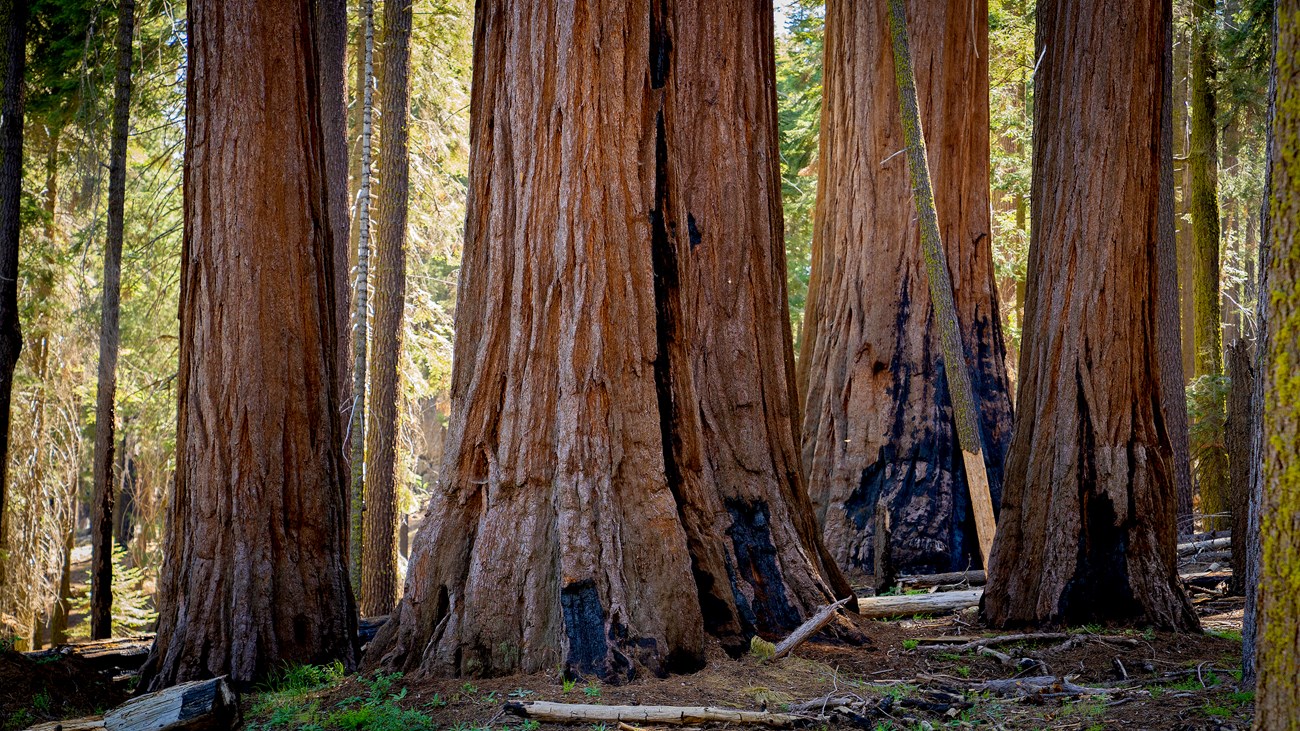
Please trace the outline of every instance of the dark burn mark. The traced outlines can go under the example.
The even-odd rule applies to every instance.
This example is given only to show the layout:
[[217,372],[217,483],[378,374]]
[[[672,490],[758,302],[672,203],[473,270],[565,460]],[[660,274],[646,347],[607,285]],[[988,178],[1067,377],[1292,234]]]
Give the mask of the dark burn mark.
[[592,675],[604,677],[608,674],[608,663],[609,648],[606,640],[605,613],[594,581],[589,578],[566,585],[561,591],[561,606],[569,648],[566,664],[566,673],[576,675]]
[[652,89],[658,89],[665,86],[670,66],[672,43],[666,24],[668,15],[664,0],[658,0],[652,4],[650,15],[649,62]]
[[[753,593],[752,610],[756,627],[760,632],[776,634],[793,629],[801,623],[800,614],[789,602],[786,596],[785,585],[777,560],[777,553],[771,537],[769,508],[765,501],[759,500],[751,502],[729,498],[725,503],[732,520],[728,533],[732,540],[739,575],[749,586]],[[733,589],[736,584],[733,577]]]
[[693,214],[688,212],[687,217],[688,231],[690,246],[693,251],[702,241],[702,236]]

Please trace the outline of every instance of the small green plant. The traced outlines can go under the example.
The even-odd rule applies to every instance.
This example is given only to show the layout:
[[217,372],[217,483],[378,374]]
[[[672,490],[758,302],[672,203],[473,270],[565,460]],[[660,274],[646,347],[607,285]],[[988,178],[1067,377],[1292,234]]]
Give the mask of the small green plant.
[[915,650],[919,647],[919,641],[915,639],[908,639],[903,641],[903,648],[908,651]]
[[509,692],[507,697],[516,698],[525,698],[534,694],[534,691],[521,688],[517,688],[514,690]]
[[562,680],[562,693],[567,694],[574,690],[576,686],[576,679],[566,678]]
[[448,701],[442,698],[440,694],[435,693],[431,699],[424,704],[426,707],[435,708],[442,708],[448,706]]
[[1228,693],[1226,697],[1227,700],[1237,706],[1241,706],[1251,703],[1255,700],[1255,693],[1252,691],[1237,691]]
[[523,722],[521,727],[523,731],[536,731],[540,727],[540,723],[533,719],[528,719]]
[[462,694],[469,696],[477,695],[478,691],[477,687],[474,684],[467,682],[462,685],[460,690]]
[[1242,635],[1240,631],[1232,630],[1206,630],[1206,634],[1218,638],[1238,643],[1242,642]]
[[585,696],[592,698],[600,697],[601,691],[599,687],[594,684],[588,684],[582,689]]
[[1227,718],[1233,716],[1233,711],[1223,706],[1206,703],[1202,707],[1203,712],[1208,716],[1214,717]]
[[485,704],[494,704],[498,702],[499,696],[497,691],[493,690],[488,693],[484,698],[482,702]]
[[961,665],[956,668],[958,674],[965,678],[969,678],[971,675],[971,667],[968,665]]
[[749,653],[760,661],[766,661],[773,657],[776,648],[774,644],[765,640],[759,636],[755,635],[751,640]]
[[39,692],[33,697],[31,702],[33,708],[42,713],[47,713],[50,711],[52,704],[51,698],[47,692]]

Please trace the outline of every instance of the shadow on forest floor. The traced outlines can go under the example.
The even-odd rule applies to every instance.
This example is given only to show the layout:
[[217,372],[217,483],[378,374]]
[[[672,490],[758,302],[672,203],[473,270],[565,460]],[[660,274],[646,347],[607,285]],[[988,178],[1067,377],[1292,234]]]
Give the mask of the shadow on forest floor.
[[[855,619],[872,643],[859,647],[813,640],[782,661],[766,662],[753,654],[734,661],[714,647],[707,668],[695,674],[636,680],[622,685],[564,681],[554,672],[492,679],[417,679],[391,675],[343,677],[326,669],[299,669],[283,678],[278,691],[255,694],[245,700],[245,729],[439,729],[443,731],[534,731],[566,728],[519,719],[502,712],[506,702],[546,700],[566,703],[713,706],[780,711],[794,705],[834,697],[856,697],[869,712],[850,720],[842,713],[813,727],[867,728],[871,731],[955,728],[1083,730],[1138,729],[1160,731],[1248,729],[1253,711],[1253,694],[1239,689],[1241,599],[1206,595],[1196,601],[1207,634],[1193,636],[1098,627],[1075,628],[1068,639],[995,644],[1002,657],[940,646],[958,636],[971,640],[993,635],[980,626],[972,610],[957,616],[884,622]],[[1026,697],[1000,697],[979,687],[984,681],[1051,674],[1082,686],[1105,687],[1105,694],[1075,696],[1057,687]],[[586,731],[637,731],[626,724],[580,724],[566,727]]]

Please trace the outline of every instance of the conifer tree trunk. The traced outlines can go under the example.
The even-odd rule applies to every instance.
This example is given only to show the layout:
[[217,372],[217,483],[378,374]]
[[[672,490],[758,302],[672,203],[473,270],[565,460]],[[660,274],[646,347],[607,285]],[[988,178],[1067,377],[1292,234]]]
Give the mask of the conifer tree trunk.
[[[336,331],[338,338],[337,349],[339,404],[344,425],[350,421],[352,382],[347,376],[352,353],[350,337],[351,304],[349,232],[347,116],[346,109],[346,90],[347,0],[314,0],[313,10],[319,60],[321,92],[321,120],[325,141],[328,194],[328,216],[334,244],[335,306]],[[343,451],[345,461],[350,457],[345,445]]]
[[1218,162],[1216,115],[1215,24],[1215,0],[1193,0],[1191,83],[1191,140],[1188,162],[1191,171],[1190,212],[1193,227],[1195,324],[1195,372],[1197,376],[1222,374],[1221,314],[1219,292],[1219,238],[1220,230],[1217,192]]
[[408,142],[410,41],[412,26],[411,0],[386,0],[384,4],[384,52],[381,59],[380,98],[383,126],[380,141],[380,182],[378,194],[378,250],[375,266],[373,351],[369,388],[371,408],[368,417],[365,451],[367,461],[364,500],[361,612],[368,617],[387,614],[397,602],[398,450],[397,440],[400,391],[399,365],[403,345],[409,169]]
[[[888,3],[839,1],[827,4],[826,68],[818,210],[800,375],[806,402],[803,423],[803,455],[811,493],[828,547],[841,566],[870,570],[873,560],[873,515],[877,501],[887,501],[893,515],[892,561],[903,572],[960,570],[981,561],[944,353],[941,320],[932,302],[916,204],[911,193],[905,142],[891,47]],[[1000,495],[1003,456],[1010,440],[1012,412],[990,245],[986,3],[948,0],[907,3],[922,128],[926,131],[939,227],[948,270],[960,334],[958,365],[968,367],[979,417],[974,430],[986,453],[984,461],[994,504]]]
[[357,199],[357,271],[355,308],[353,315],[352,393],[354,401],[348,431],[350,457],[350,523],[349,562],[354,593],[360,596],[363,571],[365,446],[366,434],[366,389],[368,360],[369,270],[371,227],[370,211],[372,176],[373,55],[374,45],[373,0],[362,0],[363,56],[359,64],[361,69],[360,156],[359,189]]
[[188,5],[188,52],[185,191],[185,233],[182,266],[177,467],[159,588],[159,632],[141,682],[151,690],[192,679],[228,674],[233,682],[246,685],[285,663],[355,662],[356,615],[346,565],[347,508],[338,393],[333,227],[329,224],[328,170],[311,0],[192,0]]
[[[27,4],[24,0],[5,0],[0,6],[5,22],[1,61],[4,65],[0,101],[0,547],[5,547],[7,523],[7,476],[11,401],[14,372],[22,346],[22,338],[17,300],[25,88],[24,75],[26,52]],[[5,585],[4,561],[0,561],[0,586]]]
[[1266,120],[1264,189],[1259,213],[1260,233],[1258,256],[1259,277],[1257,286],[1255,362],[1251,401],[1250,428],[1250,464],[1244,586],[1242,683],[1251,688],[1256,683],[1260,580],[1262,557],[1260,535],[1264,497],[1263,451],[1264,447],[1263,408],[1268,361],[1272,347],[1270,327],[1272,306],[1269,301],[1271,263],[1274,247],[1271,241],[1271,206],[1273,202],[1275,154],[1275,131],[1279,69],[1279,12],[1273,13],[1272,37],[1274,53],[1271,59]]
[[107,232],[104,256],[93,474],[91,537],[92,546],[90,627],[92,639],[107,639],[112,633],[112,578],[114,479],[115,405],[120,328],[121,258],[124,230],[126,156],[129,131],[132,50],[135,8],[134,0],[119,0],[116,42],[117,57],[109,167],[109,190]]
[[1178,630],[1196,630],[1197,618],[1182,590],[1176,571],[1175,486],[1170,438],[1162,414],[1158,254],[1161,238],[1161,171],[1165,150],[1166,35],[1171,32],[1171,4],[1104,0],[1093,3],[1049,0],[1037,4],[1039,67],[1035,92],[1034,188],[1027,313],[1015,430],[1008,458],[1001,517],[983,607],[992,626],[1074,623],[1102,620],[1138,621]]
[[661,673],[699,667],[707,630],[733,653],[743,652],[752,633],[784,634],[849,587],[822,548],[803,485],[795,434],[797,401],[786,298],[777,144],[772,4],[747,0],[600,0],[586,4],[485,0],[477,5],[467,235],[459,292],[450,426],[439,481],[414,544],[404,597],[366,655],[368,665],[487,676],[552,668],[618,681],[641,670]]
[[1272,160],[1271,231],[1273,249],[1269,261],[1268,287],[1260,293],[1270,301],[1267,353],[1262,371],[1263,388],[1262,499],[1260,518],[1262,553],[1258,592],[1258,629],[1256,661],[1258,675],[1255,729],[1300,729],[1300,634],[1295,630],[1300,619],[1300,384],[1300,161],[1296,154],[1300,147],[1300,26],[1300,4],[1295,0],[1279,0],[1276,9],[1276,102],[1269,154]]

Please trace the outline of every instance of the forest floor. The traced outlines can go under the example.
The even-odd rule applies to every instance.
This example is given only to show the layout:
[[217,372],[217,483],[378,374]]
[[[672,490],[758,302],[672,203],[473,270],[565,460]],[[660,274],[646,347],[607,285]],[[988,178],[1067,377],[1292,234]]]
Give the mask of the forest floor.
[[[283,677],[278,685],[245,700],[245,728],[251,731],[279,729],[441,729],[445,731],[573,731],[639,731],[639,727],[615,723],[556,726],[518,719],[504,710],[505,704],[539,700],[591,704],[710,706],[779,712],[804,704],[815,706],[813,728],[864,728],[873,731],[952,728],[1081,730],[1134,729],[1161,731],[1249,729],[1254,695],[1240,690],[1242,599],[1203,594],[1196,602],[1206,634],[1194,636],[1091,626],[1071,630],[1066,643],[1059,638],[992,645],[1010,661],[973,651],[953,651],[951,637],[974,639],[998,636],[980,625],[973,609],[956,616],[888,621],[853,620],[871,642],[859,647],[817,638],[780,661],[766,661],[757,652],[732,661],[718,647],[711,650],[707,667],[695,674],[640,679],[621,685],[564,681],[555,672],[471,681],[376,675],[326,678]],[[1068,676],[1070,683],[1102,689],[1103,693],[1079,695],[1057,685],[1029,695],[1001,697],[980,687],[987,681],[1042,675]],[[849,698],[851,713],[832,711]]]

